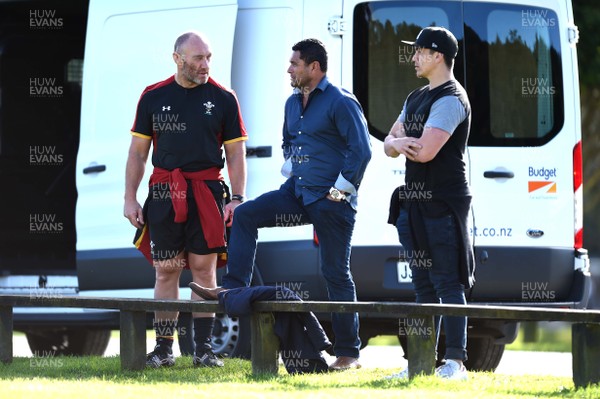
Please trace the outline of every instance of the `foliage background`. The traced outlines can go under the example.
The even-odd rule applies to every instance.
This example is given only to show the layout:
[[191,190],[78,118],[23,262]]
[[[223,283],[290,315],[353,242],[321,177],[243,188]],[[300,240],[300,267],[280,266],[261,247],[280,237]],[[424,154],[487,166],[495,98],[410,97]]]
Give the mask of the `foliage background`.
[[580,35],[578,46],[578,55],[580,82],[582,123],[584,175],[584,245],[594,256],[600,254],[600,188],[600,68],[600,36],[597,31],[600,24],[600,3],[596,0],[573,0],[574,20],[579,29]]

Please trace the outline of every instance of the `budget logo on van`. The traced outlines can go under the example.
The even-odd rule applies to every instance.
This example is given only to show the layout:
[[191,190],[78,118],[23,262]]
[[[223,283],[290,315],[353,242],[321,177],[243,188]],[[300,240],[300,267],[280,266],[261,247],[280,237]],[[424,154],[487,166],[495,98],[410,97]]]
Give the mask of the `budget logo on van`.
[[556,182],[550,181],[528,181],[528,193],[557,193],[557,186]]
[[528,192],[535,198],[556,198],[557,190],[557,182],[550,179],[557,178],[557,168],[544,168],[546,167],[539,168],[529,167],[528,172],[529,178],[536,178],[536,180],[528,180]]

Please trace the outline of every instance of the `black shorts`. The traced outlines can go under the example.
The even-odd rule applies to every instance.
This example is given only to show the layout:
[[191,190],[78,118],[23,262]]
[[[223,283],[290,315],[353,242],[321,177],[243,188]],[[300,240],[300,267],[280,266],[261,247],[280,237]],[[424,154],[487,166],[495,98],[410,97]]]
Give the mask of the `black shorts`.
[[[174,222],[175,214],[169,189],[167,184],[157,184],[150,187],[149,199],[147,215],[150,234],[152,256],[153,260],[164,260],[171,259],[181,252],[185,251],[200,255],[225,252],[226,247],[208,248],[202,229],[192,188],[192,184],[188,181],[188,189],[185,197],[188,205],[187,221],[180,223]],[[228,190],[227,186],[222,181],[205,181],[211,191],[220,213],[223,217]]]

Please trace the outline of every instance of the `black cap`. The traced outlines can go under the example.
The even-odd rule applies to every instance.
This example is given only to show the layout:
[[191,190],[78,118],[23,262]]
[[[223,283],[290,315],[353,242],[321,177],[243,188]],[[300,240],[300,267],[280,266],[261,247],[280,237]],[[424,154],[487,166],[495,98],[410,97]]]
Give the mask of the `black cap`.
[[431,49],[444,54],[452,58],[456,57],[458,50],[458,42],[454,35],[448,30],[442,27],[429,27],[422,29],[414,42],[402,40],[402,43],[408,44],[413,46]]

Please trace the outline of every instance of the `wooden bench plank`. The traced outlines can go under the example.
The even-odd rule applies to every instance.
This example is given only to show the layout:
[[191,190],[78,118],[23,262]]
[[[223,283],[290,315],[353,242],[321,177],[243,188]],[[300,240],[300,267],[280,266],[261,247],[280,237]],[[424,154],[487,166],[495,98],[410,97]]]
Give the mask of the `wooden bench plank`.
[[596,323],[600,323],[600,310],[588,310],[536,307],[500,306],[483,305],[419,304],[408,302],[359,302],[307,301],[302,302],[286,301],[265,301],[255,303],[252,308],[257,311],[274,312],[305,312],[309,311],[318,312],[366,312],[387,314],[390,318],[413,315],[430,315],[463,316],[488,319],[525,320],[540,321],[562,321]]
[[[582,386],[600,382],[600,311],[535,307],[476,305],[417,304],[409,302],[384,302],[275,301],[253,303],[254,312],[252,320],[253,373],[277,373],[279,343],[273,331],[274,322],[271,312],[354,312],[391,318],[411,317],[425,320],[423,325],[428,326],[434,315],[459,316],[488,319],[547,321],[564,321],[576,323],[573,327],[573,368],[575,385]],[[12,360],[13,307],[66,307],[121,310],[121,363],[123,368],[137,370],[145,368],[145,356],[146,312],[155,311],[210,312],[223,313],[225,309],[216,301],[160,300],[129,298],[107,298],[72,296],[52,297],[32,297],[24,295],[0,295],[0,361],[7,363]],[[425,337],[409,336],[409,353],[409,375],[413,376],[422,373],[429,374],[434,370],[430,363],[435,359],[432,353],[434,334]]]
[[[466,317],[497,319],[543,321],[562,321],[588,323],[600,323],[600,310],[588,310],[536,307],[502,306],[481,305],[417,304],[409,302],[355,302],[309,301],[300,302],[292,301],[272,301],[253,304],[253,309],[265,312],[275,312],[279,311],[292,312],[343,312],[380,313],[391,318],[418,314],[425,315],[468,316]],[[107,298],[72,296],[67,296],[55,298],[32,298],[22,295],[0,295],[0,306],[41,306],[113,309],[136,311],[170,311],[193,312],[209,312],[224,313],[224,308],[216,301],[160,300],[129,298]]]
[[24,295],[0,295],[0,306],[27,307],[55,307],[109,309],[150,312],[151,311],[173,311],[207,313],[223,313],[224,309],[217,301],[164,300],[135,298],[110,298],[78,296],[36,297],[31,297]]
[[13,359],[13,310],[12,306],[0,306],[0,361],[3,363],[11,363]]

